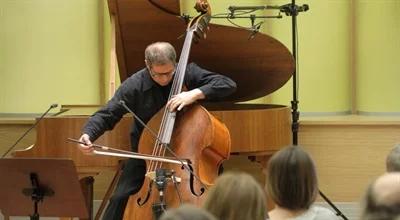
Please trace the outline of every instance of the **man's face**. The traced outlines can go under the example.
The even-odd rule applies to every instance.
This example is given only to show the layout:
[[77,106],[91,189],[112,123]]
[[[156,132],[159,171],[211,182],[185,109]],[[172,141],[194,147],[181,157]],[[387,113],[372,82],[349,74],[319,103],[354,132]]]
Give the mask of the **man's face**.
[[173,63],[169,63],[167,64],[157,65],[147,66],[148,69],[153,80],[158,84],[162,86],[165,86],[169,84],[173,77],[173,75],[175,71],[175,66]]

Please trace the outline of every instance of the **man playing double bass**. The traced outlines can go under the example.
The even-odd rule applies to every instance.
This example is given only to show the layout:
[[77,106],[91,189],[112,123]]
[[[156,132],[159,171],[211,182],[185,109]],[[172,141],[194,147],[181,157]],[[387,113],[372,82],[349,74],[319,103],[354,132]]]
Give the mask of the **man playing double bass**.
[[[215,100],[229,95],[235,91],[236,87],[236,83],[229,78],[206,70],[193,63],[187,65],[184,84],[188,91],[185,91],[173,97],[168,101],[174,75],[176,63],[176,54],[175,50],[171,44],[164,42],[157,42],[148,46],[145,51],[145,60],[146,68],[137,72],[123,82],[111,100],[102,108],[90,117],[84,128],[80,141],[86,143],[86,145],[80,145],[80,149],[85,153],[91,153],[93,150],[92,143],[107,130],[111,130],[120,120],[127,111],[120,103],[122,99],[126,104],[146,124],[165,104],[169,111],[179,111],[184,107],[202,99]],[[130,195],[139,191],[143,183],[146,170],[146,164],[143,160],[133,159],[126,160],[126,162],[117,186],[108,206],[104,214],[103,219],[122,219],[126,205]],[[135,120],[131,129],[131,143],[132,151],[137,152],[139,139],[144,128]]]

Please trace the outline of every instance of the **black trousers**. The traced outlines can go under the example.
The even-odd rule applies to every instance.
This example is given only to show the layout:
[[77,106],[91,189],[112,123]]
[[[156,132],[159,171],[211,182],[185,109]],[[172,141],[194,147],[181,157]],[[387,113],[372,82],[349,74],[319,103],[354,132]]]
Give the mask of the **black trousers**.
[[106,210],[103,216],[103,220],[119,220],[123,218],[125,208],[129,198],[129,196],[139,191],[143,183],[146,170],[146,165],[144,160],[133,159],[129,159],[125,161],[125,162],[121,176],[118,182],[115,190],[110,200]]

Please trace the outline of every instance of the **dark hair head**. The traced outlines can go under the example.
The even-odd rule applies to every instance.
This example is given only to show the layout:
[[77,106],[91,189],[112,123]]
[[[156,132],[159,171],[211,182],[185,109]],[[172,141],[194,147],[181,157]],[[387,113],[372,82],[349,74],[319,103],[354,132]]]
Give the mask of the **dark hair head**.
[[258,220],[265,220],[267,216],[265,197],[265,193],[259,183],[251,176],[245,173],[225,173],[217,179],[214,186],[209,191],[203,207],[219,219],[234,220],[241,220],[245,219]]
[[387,172],[400,172],[400,144],[397,144],[390,152],[387,157],[386,160],[386,166]]
[[156,42],[147,46],[145,50],[145,58],[146,64],[150,67],[153,65],[161,65],[168,64],[170,63],[175,64],[176,60],[176,53],[174,48],[170,43],[166,42]]
[[266,187],[268,195],[278,206],[292,210],[297,210],[308,209],[315,200],[318,193],[318,188],[316,170],[313,162],[310,156],[299,146],[291,146],[283,149],[274,154],[268,163]]
[[174,209],[167,210],[161,217],[160,220],[217,220],[214,216],[205,210],[201,208],[188,204],[184,204],[178,208]]

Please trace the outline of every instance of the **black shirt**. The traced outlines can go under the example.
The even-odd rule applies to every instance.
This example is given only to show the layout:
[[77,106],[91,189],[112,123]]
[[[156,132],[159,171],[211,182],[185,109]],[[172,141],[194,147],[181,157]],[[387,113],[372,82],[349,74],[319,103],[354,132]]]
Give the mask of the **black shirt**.
[[[146,123],[167,103],[172,81],[166,86],[161,86],[152,79],[147,69],[148,68],[144,68],[131,76],[122,83],[111,100],[102,108],[90,117],[82,131],[90,136],[91,141],[95,140],[107,130],[111,130],[128,111],[119,103],[122,99],[126,104],[140,119]],[[194,63],[190,63],[187,67],[185,77],[184,85],[190,90],[197,88],[201,90],[205,96],[207,100],[217,100],[233,93],[236,89],[236,83],[226,76],[220,75],[201,68]],[[135,118],[131,131],[131,145],[133,151],[137,151],[137,146],[143,127],[140,123],[137,123]]]

